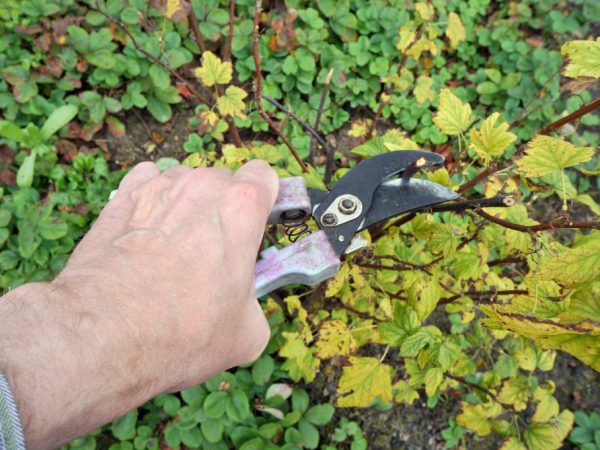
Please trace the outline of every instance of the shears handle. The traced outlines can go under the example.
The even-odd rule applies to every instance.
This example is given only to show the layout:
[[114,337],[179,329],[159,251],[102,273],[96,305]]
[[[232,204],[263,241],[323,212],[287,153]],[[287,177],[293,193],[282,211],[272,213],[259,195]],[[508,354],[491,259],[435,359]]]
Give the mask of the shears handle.
[[[261,258],[255,265],[255,276],[256,296],[260,297],[282,286],[293,283],[312,285],[319,283],[333,276],[339,271],[341,262],[324,231],[318,231],[286,247],[279,249],[272,247],[268,248],[261,253]],[[279,195],[269,217],[269,224],[283,223],[287,220],[296,220],[310,217],[312,205],[304,181],[302,177],[280,178]]]

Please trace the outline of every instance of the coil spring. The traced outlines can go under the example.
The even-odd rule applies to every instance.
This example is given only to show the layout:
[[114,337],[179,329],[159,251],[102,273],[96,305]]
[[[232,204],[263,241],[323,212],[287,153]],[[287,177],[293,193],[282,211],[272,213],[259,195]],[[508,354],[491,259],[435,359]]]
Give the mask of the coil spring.
[[290,241],[291,243],[295,242],[302,237],[311,234],[311,228],[306,224],[307,216],[305,212],[301,210],[293,210],[291,211],[287,211],[282,214],[282,224],[285,229],[285,233]]

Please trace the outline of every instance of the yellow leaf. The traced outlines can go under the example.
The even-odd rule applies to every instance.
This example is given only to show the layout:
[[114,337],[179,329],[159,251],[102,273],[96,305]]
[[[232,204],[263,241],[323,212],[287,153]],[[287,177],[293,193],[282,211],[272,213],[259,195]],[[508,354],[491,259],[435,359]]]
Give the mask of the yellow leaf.
[[369,130],[372,123],[372,119],[358,119],[352,123],[350,130],[348,132],[349,136],[357,138],[365,136]]
[[508,131],[509,125],[505,122],[499,121],[500,113],[492,113],[482,124],[480,130],[472,129],[470,134],[472,146],[477,153],[486,161],[493,157],[499,157],[503,155],[505,151],[516,139],[516,135]]
[[206,167],[208,163],[204,160],[203,160],[199,153],[195,152],[197,153],[193,153],[188,156],[182,161],[182,165],[185,166],[193,168],[202,167]]
[[528,426],[524,433],[524,439],[527,444],[529,450],[555,450],[560,448],[572,427],[574,419],[573,413],[568,410],[564,410],[555,419],[548,423],[533,423]]
[[423,37],[420,39],[407,50],[404,52],[409,56],[411,56],[416,59],[420,59],[421,53],[428,51],[432,56],[436,56],[438,53],[438,49],[434,42]]
[[299,333],[293,332],[283,332],[282,334],[286,341],[279,351],[279,356],[286,358],[286,360],[281,367],[288,372],[291,379],[297,382],[302,378],[307,382],[313,381],[320,363],[320,359],[313,357],[314,349],[306,346]]
[[210,111],[206,110],[200,112],[199,117],[200,120],[207,128],[212,129],[216,124],[219,120],[219,116],[213,111]]
[[494,402],[474,405],[464,401],[461,402],[462,412],[457,416],[456,420],[458,424],[468,429],[476,432],[480,436],[484,436],[489,435],[492,431],[492,424],[491,419],[496,417],[502,413],[502,408],[498,403]]
[[340,395],[349,394],[338,398],[337,405],[341,407],[362,407],[371,405],[378,398],[386,405],[392,400],[392,386],[391,381],[392,375],[392,371],[391,367],[381,363],[378,359],[370,357],[350,357],[351,365],[344,367],[342,376],[339,381],[338,392]]
[[448,26],[446,30],[446,34],[450,40],[450,43],[453,48],[456,48],[459,43],[466,40],[466,34],[465,29],[459,16],[455,12],[451,12],[448,17]]
[[428,3],[424,2],[420,2],[415,4],[415,8],[418,14],[423,20],[427,21],[431,20],[434,16],[434,9],[432,5]]
[[413,92],[418,103],[421,104],[425,103],[426,100],[432,101],[435,97],[433,89],[433,81],[430,77],[425,75],[418,76],[418,78]]
[[430,171],[426,172],[428,180],[447,187],[452,189],[454,187],[450,180],[450,176],[446,168],[441,168],[434,171]]
[[406,137],[405,133],[400,130],[396,129],[389,129],[383,134],[382,138],[384,147],[389,151],[406,150],[418,150],[420,147],[415,142],[410,139]]
[[228,84],[232,79],[232,65],[230,61],[223,62],[216,55],[209,51],[205,51],[202,55],[202,66],[194,70],[194,75],[199,79],[200,79],[205,86],[210,87],[216,84]]
[[224,94],[217,99],[217,107],[221,115],[229,115],[233,117],[238,117],[245,118],[243,111],[245,107],[243,99],[247,96],[247,93],[242,89],[236,86],[228,86]]
[[186,17],[190,10],[192,6],[185,0],[166,0],[165,11],[164,13],[166,17],[176,22]]
[[575,78],[583,76],[600,78],[600,36],[595,41],[591,40],[577,40],[566,43],[561,48],[561,54],[569,58],[569,63],[564,71],[564,75]]
[[559,414],[559,404],[556,398],[552,395],[555,387],[553,382],[550,380],[546,386],[539,386],[535,389],[533,398],[538,402],[535,412],[531,420],[534,422],[544,423],[549,421]]
[[574,248],[563,248],[562,246],[560,251],[548,254],[543,257],[535,278],[541,280],[554,281],[560,284],[571,287],[598,280],[600,276],[600,231],[594,231],[578,242]]
[[292,314],[295,312],[297,313],[297,317],[303,327],[300,331],[300,335],[307,344],[311,343],[313,339],[312,333],[307,319],[308,313],[304,307],[303,307],[299,296],[288,296],[284,300],[287,306],[289,312]]
[[513,405],[513,406],[516,411],[521,411],[525,409],[527,405],[529,389],[529,383],[527,378],[523,377],[519,377],[517,378],[511,378],[504,383],[500,392],[497,398],[500,403]]
[[515,356],[519,364],[519,367],[527,371],[532,371],[536,368],[537,360],[536,353],[533,347],[529,345],[525,344],[524,347],[515,352]]
[[396,46],[401,53],[405,53],[405,52],[412,43],[416,36],[416,32],[414,31],[414,27],[412,24],[408,24],[401,27],[398,34],[400,39]]
[[393,385],[394,401],[398,403],[403,403],[410,406],[419,398],[419,394],[417,390],[413,389],[405,380],[400,380]]
[[331,358],[337,355],[344,356],[348,356],[357,349],[357,343],[352,334],[348,329],[347,325],[341,320],[328,320],[322,324],[319,333],[319,339],[316,345],[317,349],[317,356],[324,359]]
[[577,147],[561,138],[540,135],[536,137],[528,143],[525,156],[516,162],[520,172],[527,176],[533,177],[537,177],[549,174],[590,160],[594,154],[594,149],[590,147]]
[[470,105],[461,102],[461,100],[448,89],[444,88],[440,92],[438,112],[433,121],[443,133],[452,136],[461,134],[468,128],[472,121],[472,111]]
[[426,395],[429,397],[433,396],[436,392],[443,380],[443,370],[438,367],[428,369],[425,373],[424,380]]
[[600,325],[590,321],[584,321],[573,324],[562,324],[548,320],[541,320],[520,314],[505,314],[498,311],[496,307],[481,305],[480,309],[489,317],[483,321],[489,327],[495,329],[507,329],[517,334],[531,339],[544,349],[562,350],[576,357],[596,370],[600,371]]
[[416,305],[414,305],[414,309],[416,310],[419,320],[423,321],[434,311],[441,296],[441,289],[438,282],[434,279],[430,279],[421,291],[417,299]]
[[512,437],[505,440],[499,450],[527,450],[525,446],[515,437]]

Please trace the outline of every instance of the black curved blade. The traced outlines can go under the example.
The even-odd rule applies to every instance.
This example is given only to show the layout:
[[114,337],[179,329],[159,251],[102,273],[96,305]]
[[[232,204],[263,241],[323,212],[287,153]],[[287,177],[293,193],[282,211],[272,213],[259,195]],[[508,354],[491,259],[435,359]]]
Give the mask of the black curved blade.
[[371,207],[364,218],[357,231],[366,229],[378,223],[401,214],[421,209],[458,198],[459,194],[439,184],[425,180],[412,178],[407,180],[397,179],[386,181],[378,187],[374,194]]
[[[371,207],[373,196],[378,187],[387,179],[405,170],[418,160],[424,158],[428,166],[438,165],[444,162],[444,157],[438,154],[430,152],[413,150],[400,150],[382,154],[362,161],[342,177],[316,209],[313,214],[320,228],[325,229],[332,245],[338,254],[342,255]],[[361,215],[350,221],[331,228],[324,227],[320,219],[326,210],[340,195],[354,195],[361,201],[363,209]]]

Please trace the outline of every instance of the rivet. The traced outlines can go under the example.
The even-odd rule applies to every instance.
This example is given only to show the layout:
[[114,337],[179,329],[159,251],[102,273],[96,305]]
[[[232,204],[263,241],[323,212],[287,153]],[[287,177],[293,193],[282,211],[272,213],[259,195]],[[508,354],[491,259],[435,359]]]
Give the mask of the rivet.
[[336,215],[332,213],[327,213],[322,216],[321,222],[322,220],[323,225],[328,226],[332,226],[336,225],[338,220]]
[[356,202],[349,198],[345,198],[340,201],[340,202],[338,206],[338,209],[344,214],[348,215],[354,213],[356,210]]

